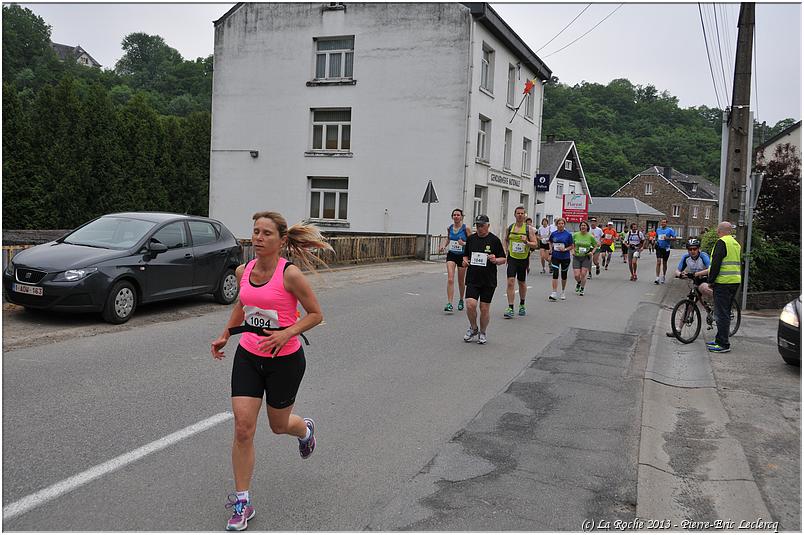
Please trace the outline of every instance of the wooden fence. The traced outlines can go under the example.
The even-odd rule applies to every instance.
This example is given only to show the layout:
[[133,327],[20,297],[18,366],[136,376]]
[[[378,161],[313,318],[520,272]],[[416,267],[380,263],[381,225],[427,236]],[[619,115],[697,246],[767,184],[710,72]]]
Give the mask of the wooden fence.
[[[329,265],[336,265],[387,262],[393,260],[423,258],[423,236],[411,235],[379,236],[356,236],[339,236],[329,237],[328,241],[334,250],[334,254],[328,251],[323,251],[321,258]],[[28,244],[23,245],[2,245],[2,265],[3,271],[16,253],[34,245]],[[439,245],[445,236],[430,236],[429,248],[431,257],[443,259],[444,255],[438,253]],[[254,251],[250,240],[239,240],[243,248],[242,259],[245,263],[254,258]]]

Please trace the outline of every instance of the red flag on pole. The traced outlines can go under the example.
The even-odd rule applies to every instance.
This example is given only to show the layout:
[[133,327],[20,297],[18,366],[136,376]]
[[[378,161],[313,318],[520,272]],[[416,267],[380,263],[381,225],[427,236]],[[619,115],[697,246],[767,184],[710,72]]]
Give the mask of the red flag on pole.
[[535,85],[533,80],[527,80],[525,85],[524,88],[523,94],[529,94]]

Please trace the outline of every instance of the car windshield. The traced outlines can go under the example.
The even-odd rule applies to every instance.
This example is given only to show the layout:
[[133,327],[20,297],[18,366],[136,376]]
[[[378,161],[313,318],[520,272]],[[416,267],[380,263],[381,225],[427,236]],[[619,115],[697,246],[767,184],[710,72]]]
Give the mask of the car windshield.
[[130,248],[142,239],[148,231],[157,224],[154,222],[124,217],[102,217],[69,234],[63,241],[64,243],[110,249],[124,250]]

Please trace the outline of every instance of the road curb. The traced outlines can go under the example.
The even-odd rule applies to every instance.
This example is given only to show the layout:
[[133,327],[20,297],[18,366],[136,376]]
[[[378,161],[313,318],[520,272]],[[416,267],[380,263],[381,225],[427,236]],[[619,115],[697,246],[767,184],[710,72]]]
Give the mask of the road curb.
[[771,517],[752,473],[745,453],[739,441],[728,432],[730,420],[720,398],[705,343],[702,337],[691,344],[684,345],[664,335],[670,314],[663,308],[657,316],[645,373],[638,469],[637,517],[647,519],[668,520],[673,529],[690,529],[690,521],[707,522],[753,520]]

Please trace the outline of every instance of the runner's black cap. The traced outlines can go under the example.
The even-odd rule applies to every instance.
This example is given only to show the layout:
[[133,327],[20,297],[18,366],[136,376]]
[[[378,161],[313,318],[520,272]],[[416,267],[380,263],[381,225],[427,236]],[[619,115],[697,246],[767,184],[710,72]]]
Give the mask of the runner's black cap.
[[475,225],[481,225],[488,224],[490,221],[487,215],[481,214],[476,217],[475,221]]

